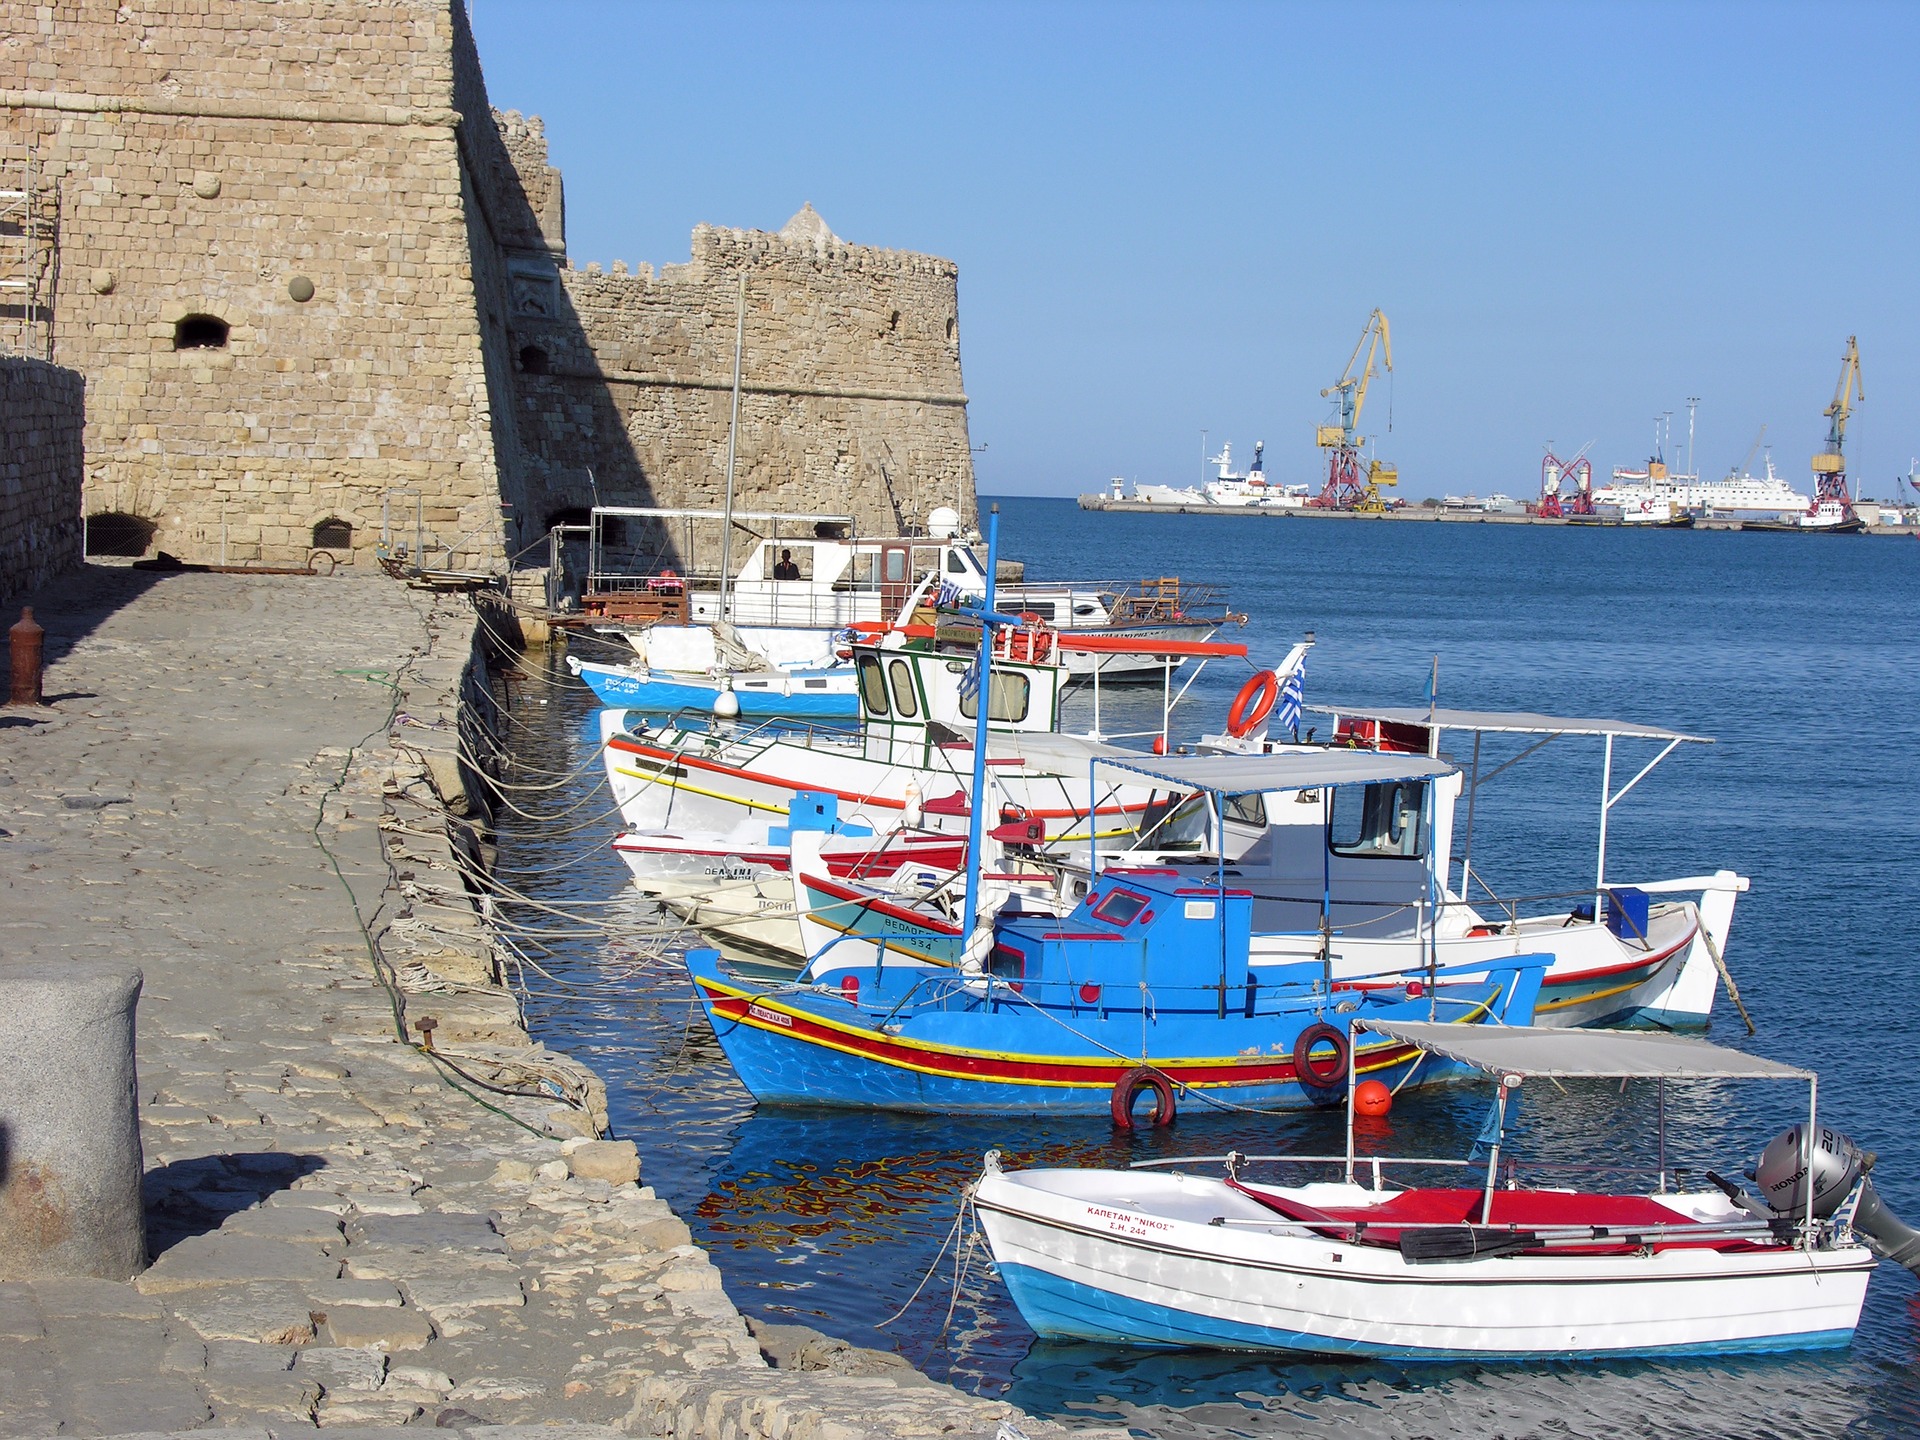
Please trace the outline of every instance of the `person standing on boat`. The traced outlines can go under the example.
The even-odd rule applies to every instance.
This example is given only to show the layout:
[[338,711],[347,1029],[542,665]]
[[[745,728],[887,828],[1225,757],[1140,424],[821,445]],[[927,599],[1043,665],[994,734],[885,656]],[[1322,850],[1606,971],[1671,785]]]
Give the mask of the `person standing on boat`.
[[802,578],[798,565],[793,561],[790,549],[782,549],[780,559],[775,565],[773,571],[773,579],[779,581],[798,580]]

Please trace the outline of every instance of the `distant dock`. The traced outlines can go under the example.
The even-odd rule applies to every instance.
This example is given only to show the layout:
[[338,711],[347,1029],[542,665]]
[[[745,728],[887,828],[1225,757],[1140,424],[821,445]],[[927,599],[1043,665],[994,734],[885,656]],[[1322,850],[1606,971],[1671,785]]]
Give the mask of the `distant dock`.
[[[1412,506],[1372,513],[1315,508],[1276,508],[1198,504],[1168,504],[1116,498],[1098,492],[1079,495],[1078,504],[1083,510],[1119,513],[1188,514],[1268,520],[1338,520],[1546,526],[1576,528],[1739,530],[1742,522],[1730,519],[1696,519],[1691,527],[1647,524],[1600,517],[1545,517],[1531,514]],[[1920,525],[1874,523],[1858,533],[1883,536],[1920,536]]]

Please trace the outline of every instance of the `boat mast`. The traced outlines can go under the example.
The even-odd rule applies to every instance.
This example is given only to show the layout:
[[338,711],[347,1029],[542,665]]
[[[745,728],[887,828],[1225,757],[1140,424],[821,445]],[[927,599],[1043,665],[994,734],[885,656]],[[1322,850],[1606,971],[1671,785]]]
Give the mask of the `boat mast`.
[[721,567],[717,616],[722,621],[726,620],[730,564],[730,553],[734,498],[738,416],[740,402],[746,283],[746,273],[743,268],[738,277],[736,335],[732,377],[732,391],[725,480],[725,493],[721,547]]
[[[963,947],[971,947],[977,916],[982,857],[983,813],[987,803],[986,782],[991,686],[991,656],[997,561],[998,504],[989,506],[985,587],[977,660],[976,723],[974,741],[973,789],[969,818],[968,865],[962,924]],[[1090,799],[1090,820],[1096,808]],[[1090,831],[1098,827],[1090,823]]]

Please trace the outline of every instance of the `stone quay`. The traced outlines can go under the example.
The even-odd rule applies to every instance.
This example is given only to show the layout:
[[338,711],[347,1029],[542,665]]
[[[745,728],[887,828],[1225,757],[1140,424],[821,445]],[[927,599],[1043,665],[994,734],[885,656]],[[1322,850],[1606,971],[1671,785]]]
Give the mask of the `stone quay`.
[[470,762],[491,719],[490,662],[470,599],[410,589],[384,578],[168,573],[94,564],[25,597],[46,627],[45,707],[0,709],[0,978],[82,962],[138,969],[137,1096],[149,1265],[121,1279],[45,1274],[0,1282],[0,1436],[170,1434],[215,1427],[252,1437],[434,1426],[504,1440],[636,1434],[686,1440],[857,1440],[861,1437],[1060,1435],[1061,1427],[932,1382],[899,1361],[796,1327],[749,1328],[683,1221],[644,1184],[632,1144],[605,1136],[605,1088],[590,1070],[529,1040],[460,873],[483,848],[486,781]]

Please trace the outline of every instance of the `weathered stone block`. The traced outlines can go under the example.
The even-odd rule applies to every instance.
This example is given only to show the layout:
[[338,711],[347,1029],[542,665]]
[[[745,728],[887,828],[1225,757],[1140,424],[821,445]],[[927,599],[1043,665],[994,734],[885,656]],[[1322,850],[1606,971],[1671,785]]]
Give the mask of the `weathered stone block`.
[[361,1306],[341,1306],[326,1312],[327,1335],[331,1345],[348,1348],[370,1348],[389,1354],[422,1349],[433,1340],[434,1331],[426,1315],[419,1310]]
[[573,1177],[586,1180],[599,1180],[615,1185],[636,1184],[640,1176],[640,1164],[636,1145],[631,1141],[590,1141],[566,1150],[564,1158]]

